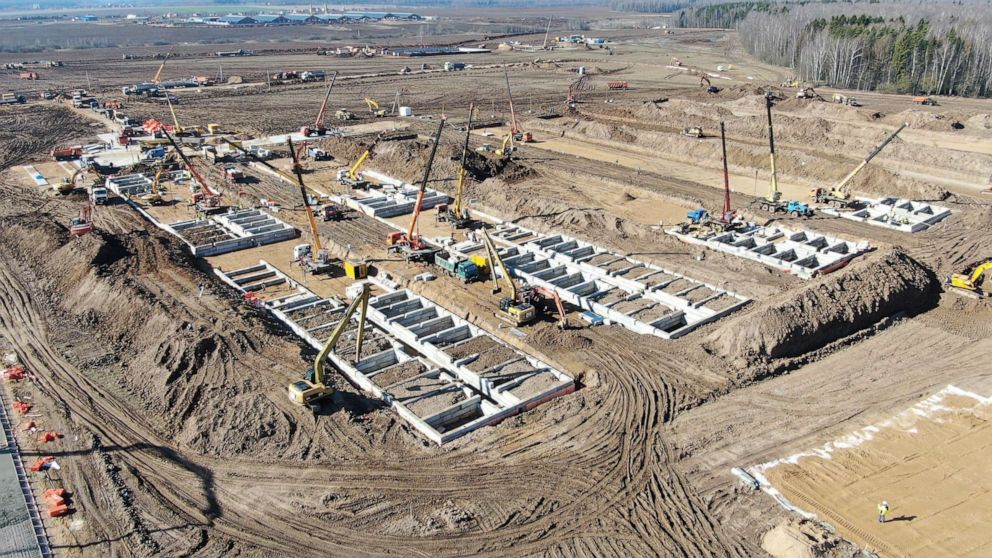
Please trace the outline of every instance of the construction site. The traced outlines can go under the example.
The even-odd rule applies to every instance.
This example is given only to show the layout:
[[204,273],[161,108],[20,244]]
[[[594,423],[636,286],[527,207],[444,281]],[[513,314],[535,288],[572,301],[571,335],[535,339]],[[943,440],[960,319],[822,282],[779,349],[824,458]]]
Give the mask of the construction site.
[[[988,556],[992,485],[985,465],[992,457],[992,278],[992,100],[842,90],[798,82],[793,72],[746,55],[733,30],[651,27],[586,7],[593,31],[557,30],[552,8],[520,13],[538,32],[489,38],[486,9],[453,17],[450,33],[421,41],[407,22],[374,45],[242,43],[125,48],[58,50],[58,64],[22,64],[23,55],[0,53],[0,179],[0,425],[0,556],[384,556]],[[876,507],[892,508],[883,524]]]

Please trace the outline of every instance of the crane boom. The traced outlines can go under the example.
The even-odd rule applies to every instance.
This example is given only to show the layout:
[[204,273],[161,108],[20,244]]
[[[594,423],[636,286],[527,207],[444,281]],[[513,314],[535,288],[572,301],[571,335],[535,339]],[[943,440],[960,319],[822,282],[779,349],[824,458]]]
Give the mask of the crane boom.
[[409,229],[407,235],[407,240],[412,244],[414,239],[414,235],[418,219],[422,209],[422,204],[433,163],[440,141],[441,135],[445,121],[442,119],[439,123],[430,155],[425,170],[424,174],[418,194],[417,199]]
[[287,142],[293,161],[293,171],[297,182],[299,186],[312,237],[312,245],[314,254],[319,254],[322,250],[316,221],[309,202],[309,196],[303,179],[301,166],[295,150],[293,146],[291,138],[287,138]]
[[332,75],[331,80],[320,108],[315,121],[315,129],[320,130],[325,129],[324,122],[324,118],[330,94],[336,79],[337,72],[335,71]]
[[214,190],[193,166],[188,158],[174,139],[166,130],[162,129],[162,131],[181,159],[186,167],[208,195],[220,197],[223,194]]
[[781,197],[781,193],[778,188],[774,139],[771,109],[772,107],[772,101],[771,97],[766,95],[766,106],[770,151],[770,158],[771,178],[769,194],[767,200],[771,202],[778,202]]
[[160,83],[161,74],[162,74],[166,63],[171,53],[171,52],[166,53],[165,57],[159,67],[154,77],[153,78],[152,83],[156,84]]
[[463,217],[462,204],[463,193],[467,176],[467,167],[466,169],[468,155],[472,121],[474,112],[474,103],[470,103],[469,111],[469,115],[466,127],[466,135],[461,158],[453,210],[455,215],[459,219]]
[[166,95],[166,100],[173,118],[174,124],[174,132],[178,134],[182,132],[182,129],[178,122],[177,116],[170,98],[169,95]]
[[875,157],[909,124],[905,123],[887,137],[854,169],[847,175],[834,187],[834,191],[843,191],[844,187]]
[[721,120],[720,126],[723,166],[723,175],[725,192],[723,213],[721,219],[722,222],[729,223],[732,218],[731,199],[730,193],[729,176],[727,153],[725,133],[725,124]]
[[516,135],[519,131],[516,120],[514,107],[511,89],[507,71],[504,66],[504,75],[506,83],[510,109],[511,115],[511,135]]

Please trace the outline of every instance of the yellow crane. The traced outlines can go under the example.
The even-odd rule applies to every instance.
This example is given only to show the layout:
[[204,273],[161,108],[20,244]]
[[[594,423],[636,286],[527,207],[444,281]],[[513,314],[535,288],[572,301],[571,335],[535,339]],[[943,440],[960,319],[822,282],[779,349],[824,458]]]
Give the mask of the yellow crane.
[[173,105],[169,96],[167,94],[166,100],[172,116],[174,124],[173,133],[178,136],[186,134],[195,130],[192,128],[185,128],[181,126],[178,122],[177,116]]
[[825,203],[838,208],[842,208],[849,207],[858,203],[853,198],[847,186],[855,176],[869,164],[871,160],[879,154],[909,123],[904,123],[900,127],[890,134],[860,163],[838,183],[834,187],[829,190],[822,188],[816,188],[811,191],[811,196],[817,203]]
[[536,309],[531,303],[520,301],[520,292],[497,250],[489,234],[487,229],[483,229],[483,238],[490,264],[490,270],[494,285],[492,292],[495,294],[501,291],[498,280],[497,267],[509,289],[509,296],[502,297],[499,302],[499,308],[503,318],[517,326],[522,326],[536,319]]
[[381,109],[379,104],[374,98],[365,97],[364,100],[368,107],[370,112],[373,116],[377,118],[385,116],[386,112],[384,109]]
[[351,303],[316,357],[312,369],[308,371],[304,379],[288,384],[288,396],[292,402],[302,405],[308,405],[314,412],[318,411],[322,400],[332,395],[334,390],[326,385],[325,362],[327,358],[348,326],[352,317],[358,308],[361,308],[356,339],[356,360],[360,358],[365,329],[368,303],[370,296],[370,288],[367,282],[362,284],[362,291]]
[[992,272],[992,258],[979,264],[971,266],[964,274],[953,274],[946,277],[945,284],[954,288],[959,289],[965,293],[981,296],[987,296],[982,288],[983,276],[988,273]]
[[467,168],[467,161],[469,150],[469,143],[474,112],[474,103],[470,103],[468,120],[466,126],[466,135],[462,152],[456,187],[455,197],[453,205],[447,212],[445,218],[456,228],[465,228],[469,226],[471,221],[467,211],[463,206],[464,191],[468,173]]
[[165,56],[151,82],[155,84],[160,84],[160,79],[167,61],[171,53],[171,52],[165,54]]

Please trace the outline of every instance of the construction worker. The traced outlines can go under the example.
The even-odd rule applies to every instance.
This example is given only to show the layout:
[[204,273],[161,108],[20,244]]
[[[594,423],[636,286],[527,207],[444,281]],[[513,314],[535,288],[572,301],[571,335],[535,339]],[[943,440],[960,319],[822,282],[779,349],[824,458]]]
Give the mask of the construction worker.
[[883,501],[878,507],[878,523],[884,523],[887,515],[889,511],[889,506],[887,501]]

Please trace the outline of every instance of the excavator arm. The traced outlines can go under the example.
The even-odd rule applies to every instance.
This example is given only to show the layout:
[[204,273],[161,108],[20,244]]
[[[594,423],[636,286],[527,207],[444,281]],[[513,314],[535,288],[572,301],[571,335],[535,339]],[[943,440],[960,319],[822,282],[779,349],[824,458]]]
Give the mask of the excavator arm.
[[312,243],[313,253],[315,256],[321,254],[322,248],[317,223],[313,214],[309,201],[309,196],[303,179],[301,166],[291,138],[287,138],[287,144],[293,160],[293,171],[297,182],[299,186],[312,237]]
[[565,308],[562,299],[556,291],[538,286],[531,288],[535,294],[547,300],[553,301],[559,314],[558,327],[563,329],[567,327],[567,321]]
[[352,301],[339,322],[317,356],[314,363],[314,383],[318,386],[324,386],[326,377],[324,370],[324,364],[328,356],[334,348],[341,336],[347,329],[351,318],[360,306],[361,310],[356,338],[356,359],[360,357],[363,342],[368,303],[370,295],[370,288],[368,283],[363,283],[361,294]]
[[368,158],[372,156],[375,148],[383,136],[384,135],[379,133],[366,150],[353,165],[349,169],[347,173],[348,178],[354,181],[359,179],[358,171],[361,166]]
[[490,262],[490,266],[494,284],[493,293],[497,293],[500,289],[496,269],[498,267],[509,289],[509,297],[513,300],[517,300],[518,294],[517,288],[510,274],[498,252],[486,228],[482,230],[484,242]]

